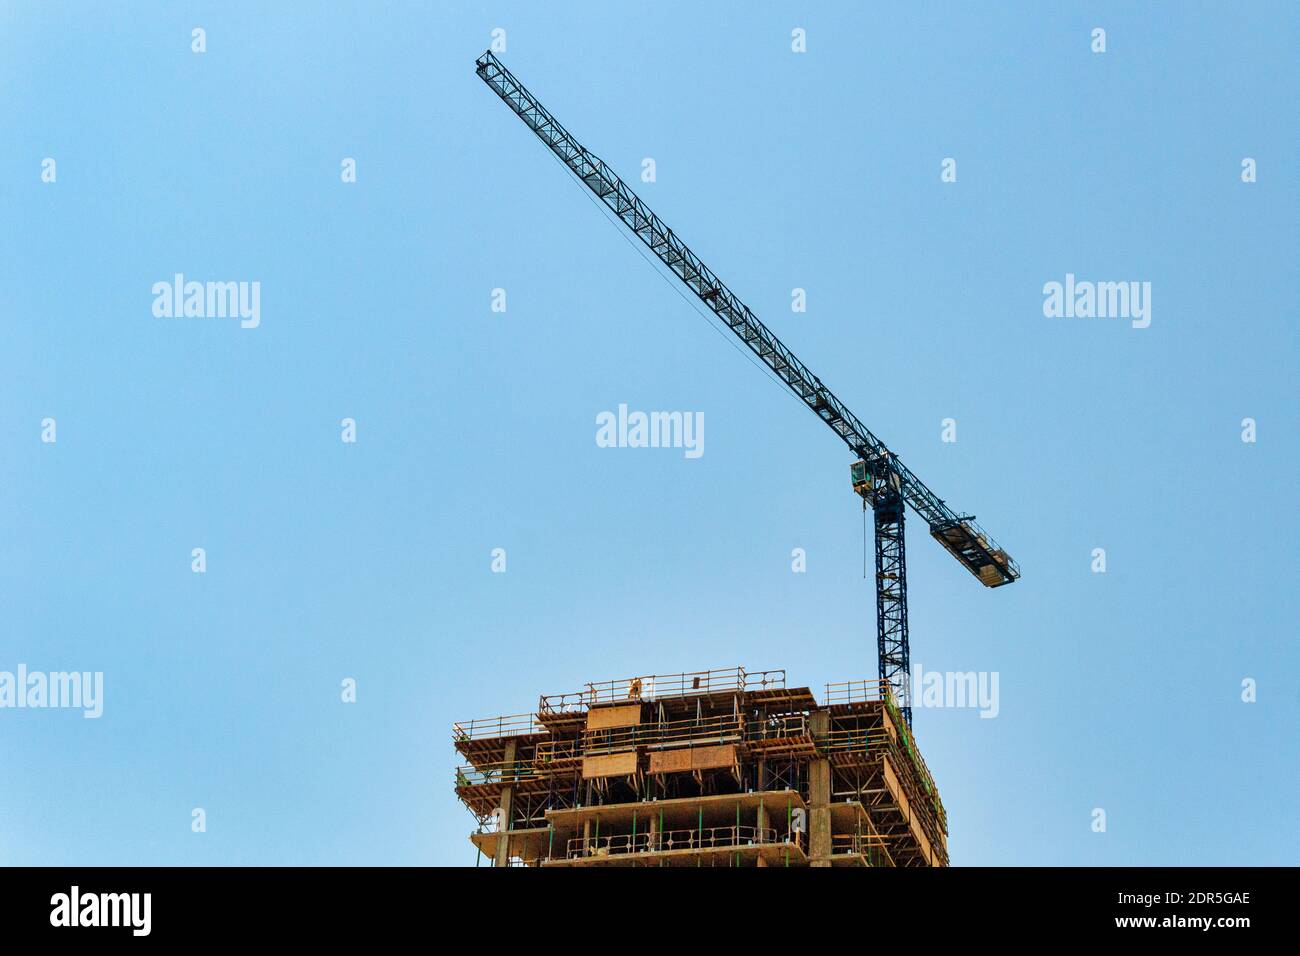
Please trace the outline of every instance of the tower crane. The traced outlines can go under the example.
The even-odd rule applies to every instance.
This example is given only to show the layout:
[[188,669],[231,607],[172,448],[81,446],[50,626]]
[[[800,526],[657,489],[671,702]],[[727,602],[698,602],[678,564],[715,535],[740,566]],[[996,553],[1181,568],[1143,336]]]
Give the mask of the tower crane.
[[880,680],[891,690],[909,726],[912,722],[904,524],[907,506],[928,524],[929,534],[986,587],[1000,587],[1019,579],[1019,565],[967,514],[958,514],[937,496],[816,377],[630,188],[610,167],[578,142],[490,50],[476,60],[476,73],[590,191],[787,387],[847,445],[855,457],[850,468],[851,486],[874,515],[877,645]]

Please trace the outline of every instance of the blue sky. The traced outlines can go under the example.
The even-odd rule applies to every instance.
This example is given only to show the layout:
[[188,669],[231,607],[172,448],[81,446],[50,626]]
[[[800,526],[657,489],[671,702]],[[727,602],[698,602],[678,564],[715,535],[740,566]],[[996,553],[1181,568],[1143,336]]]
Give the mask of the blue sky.
[[[576,690],[589,680],[715,667],[785,668],[793,685],[875,677],[874,602],[862,570],[862,524],[843,445],[708,327],[621,238],[472,69],[495,27],[508,31],[504,61],[587,146],[606,160],[934,491],[987,527],[1022,564],[1018,585],[986,591],[911,521],[908,550],[913,661],[928,670],[998,672],[1001,713],[919,708],[915,731],[947,805],[954,864],[1296,863],[1297,740],[1296,441],[1297,16],[1293,5],[767,5],[663,3],[610,12],[604,4],[330,4],[310,16],[291,4],[7,4],[0,11],[0,448],[0,669],[103,671],[104,716],[89,721],[73,710],[0,710],[0,862],[20,864],[474,864],[471,816],[453,799],[451,721],[532,710],[540,693]],[[151,286],[180,272],[193,279],[261,282],[261,325],[153,316]],[[596,447],[595,415],[618,407],[704,412],[706,453]],[[1044,317],[1042,287],[1065,278],[1152,283],[1152,323]],[[792,28],[807,29],[808,52],[790,52]],[[643,157],[656,159],[657,182],[638,182]],[[957,159],[957,183],[939,182],[944,157]],[[340,182],[342,158],[356,158],[357,183]],[[790,311],[793,287],[807,289],[807,313]],[[1242,158],[1257,160],[1258,182],[1241,182]],[[357,420],[356,444],[340,441],[342,418]],[[192,548],[206,549],[207,573],[191,573]],[[346,677],[358,681],[355,705],[338,700]],[[191,833],[192,808],[207,811],[207,833]],[[790,572],[794,547],[807,550],[807,573]],[[1258,702],[1241,702],[1242,679],[1258,681]],[[1257,420],[1258,442],[1241,441],[1242,418]],[[208,52],[191,53],[191,29],[202,26]],[[57,443],[40,441],[44,418],[57,419]],[[490,311],[492,289],[507,290],[507,312]],[[1096,26],[1107,29],[1107,52],[1089,50]],[[489,570],[496,547],[507,549],[507,573]]]

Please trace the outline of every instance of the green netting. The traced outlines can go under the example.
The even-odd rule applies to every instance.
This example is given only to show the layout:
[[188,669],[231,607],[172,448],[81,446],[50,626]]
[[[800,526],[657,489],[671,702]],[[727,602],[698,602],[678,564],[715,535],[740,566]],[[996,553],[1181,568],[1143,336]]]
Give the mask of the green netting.
[[886,698],[886,704],[904,743],[905,749],[920,780],[937,814],[942,818],[946,817],[940,800],[933,786],[929,775],[922,763],[914,747],[909,728],[897,709],[891,696]]

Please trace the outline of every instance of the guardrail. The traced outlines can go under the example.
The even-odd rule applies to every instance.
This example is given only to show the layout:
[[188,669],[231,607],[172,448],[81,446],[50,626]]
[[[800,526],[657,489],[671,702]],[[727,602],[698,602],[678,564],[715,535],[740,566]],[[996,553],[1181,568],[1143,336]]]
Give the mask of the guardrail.
[[893,693],[889,682],[880,680],[860,680],[825,684],[825,705],[832,705],[869,702],[883,702]]
[[544,732],[545,728],[538,723],[536,713],[483,718],[453,723],[453,740],[458,743],[477,740],[524,735]]
[[698,694],[741,692],[745,687],[745,673],[742,667],[730,669],[688,672],[676,674],[635,677],[587,684],[588,701],[595,704],[643,700],[649,701]]
[[534,780],[544,780],[552,775],[544,768],[538,768],[528,762],[514,761],[484,764],[480,766],[464,765],[455,768],[455,784],[457,788],[492,784],[513,785]]
[[545,740],[538,743],[534,753],[533,764],[544,764],[562,761],[573,761],[580,760],[584,752],[575,740]]
[[593,705],[627,702],[662,700],[699,694],[734,693],[785,687],[785,670],[773,670],[747,673],[743,667],[668,674],[645,675],[614,680],[588,683],[583,691],[541,696],[538,715],[563,715],[577,713]]
[[589,700],[587,693],[581,691],[562,694],[544,695],[540,698],[538,713],[540,719],[563,716],[580,715],[586,711]]
[[805,714],[773,716],[748,721],[745,730],[746,740],[761,741],[807,736],[810,732],[810,722]]
[[637,746],[656,747],[711,741],[722,743],[740,741],[743,737],[743,720],[738,716],[729,714],[697,720],[681,720],[584,731],[582,735],[582,747],[588,754],[630,749]]
[[755,672],[746,672],[744,676],[744,688],[747,692],[768,689],[786,689],[786,673],[784,669]]
[[688,829],[588,837],[570,838],[567,847],[567,859],[579,859],[592,857],[629,855],[637,853],[686,850],[730,849],[778,842],[776,829],[733,825],[699,829]]
[[890,745],[893,741],[884,729],[874,730],[852,728],[850,729],[832,729],[820,743],[820,748],[827,752],[866,752]]
[[1015,579],[1021,575],[1018,563],[1010,557],[974,519],[969,517],[962,520],[969,527],[970,531],[984,549],[994,554],[1013,572]]
[[881,836],[874,834],[834,834],[832,838],[832,855],[860,855],[865,857],[872,866],[886,865],[893,866],[893,861],[888,849],[888,842]]

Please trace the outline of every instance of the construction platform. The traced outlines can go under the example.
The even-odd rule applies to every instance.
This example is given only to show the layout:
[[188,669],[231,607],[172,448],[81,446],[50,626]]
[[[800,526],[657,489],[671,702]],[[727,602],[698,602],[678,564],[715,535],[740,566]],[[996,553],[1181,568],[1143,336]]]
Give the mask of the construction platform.
[[478,820],[471,842],[495,866],[947,866],[947,823],[940,796],[886,683],[872,680],[827,685],[821,705],[808,688],[786,688],[785,671],[748,672],[737,668],[594,682],[575,693],[542,696],[534,713],[454,723],[454,745],[464,763],[455,770],[455,793]]

